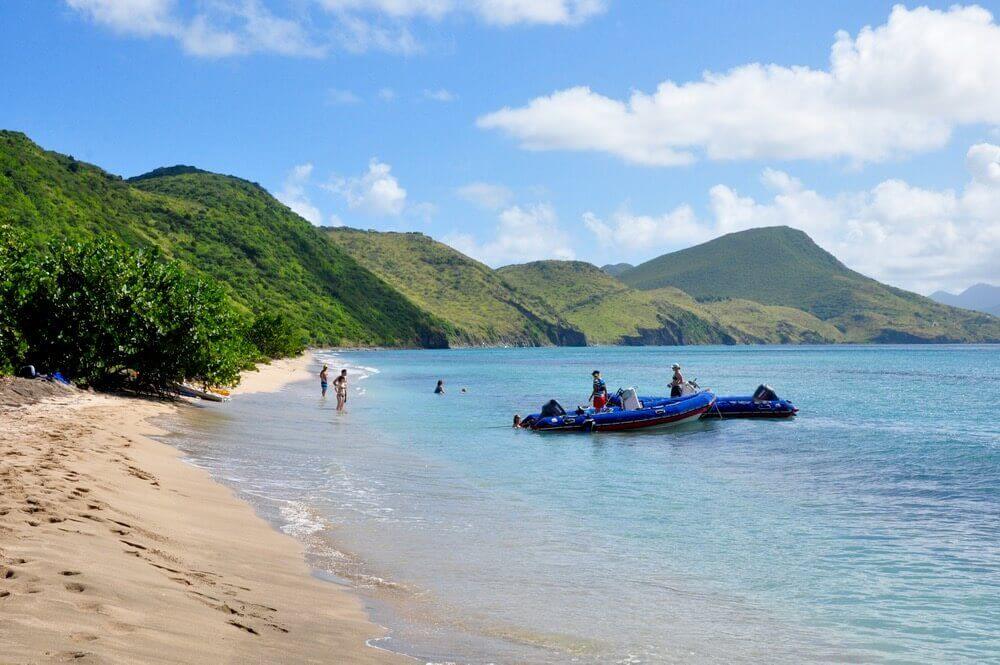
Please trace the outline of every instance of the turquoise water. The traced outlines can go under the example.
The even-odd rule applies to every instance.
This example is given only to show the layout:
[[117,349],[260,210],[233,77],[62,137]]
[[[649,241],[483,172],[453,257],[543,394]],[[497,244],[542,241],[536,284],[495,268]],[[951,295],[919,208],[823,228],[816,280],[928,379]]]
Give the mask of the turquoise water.
[[[248,395],[228,404],[189,411],[173,421],[173,442],[252,502],[265,517],[306,543],[313,567],[363,591],[377,620],[391,628],[382,646],[435,662],[562,663],[760,662],[957,663],[1000,662],[1000,348],[901,346],[897,347],[691,347],[349,352],[319,355],[334,368],[348,367],[353,380],[347,412],[340,414],[318,396],[318,381],[292,385],[274,395]],[[795,421],[712,421],[652,432],[543,435],[509,429],[512,414],[533,412],[551,396],[571,405],[587,399],[591,369],[601,369],[610,387],[637,385],[640,393],[662,393],[673,361],[718,394],[747,394],[764,380],[802,409]],[[449,392],[442,398],[431,393],[437,378],[444,378]]]

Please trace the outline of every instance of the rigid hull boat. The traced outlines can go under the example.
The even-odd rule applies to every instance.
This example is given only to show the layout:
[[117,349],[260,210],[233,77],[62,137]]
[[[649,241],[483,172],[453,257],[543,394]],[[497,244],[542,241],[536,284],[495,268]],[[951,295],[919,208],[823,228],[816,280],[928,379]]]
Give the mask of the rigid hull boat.
[[713,407],[716,398],[711,392],[705,391],[660,403],[645,404],[635,396],[634,390],[625,391],[619,406],[611,406],[600,410],[580,408],[569,414],[553,400],[546,404],[540,413],[531,415],[525,418],[521,425],[535,431],[576,431],[580,432],[619,431],[671,426],[699,419]]

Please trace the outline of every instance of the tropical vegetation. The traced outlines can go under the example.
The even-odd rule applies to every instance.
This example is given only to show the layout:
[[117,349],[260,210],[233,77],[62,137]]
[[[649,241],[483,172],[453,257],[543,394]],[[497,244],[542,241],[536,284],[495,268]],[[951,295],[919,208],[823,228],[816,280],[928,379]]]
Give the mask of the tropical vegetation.
[[233,380],[239,368],[257,360],[295,354],[305,345],[423,347],[483,345],[684,344],[1000,341],[1000,318],[955,308],[877,282],[848,269],[799,230],[778,227],[739,232],[644,263],[597,266],[577,261],[542,261],[493,269],[423,234],[316,228],[255,183],[186,166],[163,167],[128,180],[68,156],[43,150],[21,133],[0,130],[0,225],[6,225],[0,274],[0,373],[24,362],[69,373],[82,382],[107,385],[126,375],[153,385],[186,379],[216,384]]
[[158,388],[189,380],[212,385],[228,385],[237,382],[240,371],[258,360],[302,351],[300,336],[278,314],[267,313],[249,319],[240,314],[221,290],[206,280],[185,274],[176,262],[163,261],[155,250],[134,250],[110,238],[76,242],[52,239],[39,248],[30,244],[11,227],[0,227],[0,367],[8,371],[29,363],[42,373],[59,372],[78,383],[101,387]]

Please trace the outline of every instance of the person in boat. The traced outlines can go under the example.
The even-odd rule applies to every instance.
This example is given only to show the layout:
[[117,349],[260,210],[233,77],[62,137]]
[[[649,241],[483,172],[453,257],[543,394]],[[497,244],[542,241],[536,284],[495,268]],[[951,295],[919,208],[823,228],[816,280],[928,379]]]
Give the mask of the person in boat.
[[343,369],[338,377],[334,381],[334,387],[336,391],[337,403],[337,410],[342,412],[346,404],[348,393],[348,387],[347,370]]
[[601,378],[601,374],[599,370],[592,371],[593,382],[593,386],[591,395],[589,399],[593,404],[594,408],[600,411],[607,405],[608,397],[605,381]]
[[325,397],[327,392],[328,386],[328,366],[324,364],[321,371],[319,375],[321,386],[321,393],[322,397]]
[[444,384],[443,380],[438,380],[436,387],[434,390],[434,394],[443,395],[445,394]]
[[672,380],[670,384],[671,392],[670,397],[680,397],[682,394],[682,388],[684,384],[684,379],[681,370],[681,366],[675,363],[672,366],[673,373]]
[[514,414],[513,419],[513,423],[512,428],[516,429],[521,427],[522,420],[520,416],[518,414]]

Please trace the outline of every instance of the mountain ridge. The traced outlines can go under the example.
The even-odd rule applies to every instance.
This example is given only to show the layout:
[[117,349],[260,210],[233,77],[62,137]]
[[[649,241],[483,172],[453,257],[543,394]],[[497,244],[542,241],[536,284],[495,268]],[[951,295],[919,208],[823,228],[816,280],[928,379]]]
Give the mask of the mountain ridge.
[[657,257],[621,274],[622,281],[642,291],[669,286],[679,288],[700,301],[734,299],[743,299],[767,305],[800,309],[836,326],[845,336],[845,341],[858,342],[920,341],[931,342],[976,341],[990,342],[1000,340],[1000,321],[988,315],[968,312],[937,303],[926,297],[884,284],[850,269],[819,246],[805,232],[785,226],[752,229],[724,235],[701,244]]
[[20,132],[0,131],[0,221],[18,228],[37,243],[56,236],[73,241],[108,235],[132,247],[156,249],[168,258],[178,260],[188,271],[217,281],[244,312],[264,307],[284,313],[307,332],[312,343],[339,345],[445,346],[448,342],[440,323],[326,240],[319,231],[253,182],[188,167],[157,170],[133,183],[66,155],[44,150]]
[[[735,233],[628,268],[620,264],[600,268],[585,262],[544,261],[493,269],[424,234],[317,228],[282,204],[257,183],[183,164],[159,168],[127,180],[67,155],[44,150],[20,132],[0,131],[0,224],[11,224],[38,242],[54,237],[78,240],[109,235],[130,246],[155,249],[192,272],[215,280],[245,312],[265,308],[282,312],[308,332],[312,343],[334,345],[442,347],[452,345],[704,344],[884,342],[994,342],[1000,340],[1000,318],[946,306],[853,272],[801,232],[784,226]],[[620,279],[607,271],[623,268]]]

